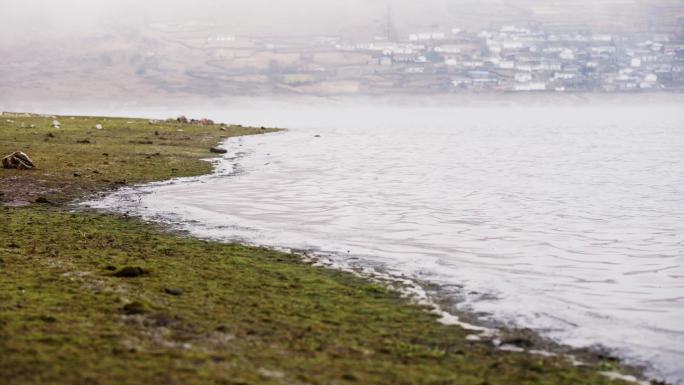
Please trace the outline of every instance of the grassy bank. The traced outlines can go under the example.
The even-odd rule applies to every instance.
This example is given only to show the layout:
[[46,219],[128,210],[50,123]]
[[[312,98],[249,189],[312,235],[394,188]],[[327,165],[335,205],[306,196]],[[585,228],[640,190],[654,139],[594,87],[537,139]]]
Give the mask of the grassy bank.
[[[3,116],[0,125],[0,153],[25,150],[39,166],[35,171],[0,170],[2,232],[0,232],[0,384],[534,384],[616,384],[598,372],[616,366],[611,360],[578,367],[565,358],[500,351],[486,341],[467,341],[468,332],[457,326],[440,325],[433,315],[390,290],[346,273],[315,267],[290,254],[233,244],[215,243],[174,235],[134,219],[86,212],[70,213],[62,203],[114,186],[206,173],[211,167],[201,160],[222,137],[269,132],[252,128],[150,123],[144,120],[58,117],[63,128],[50,128],[51,118]],[[103,124],[104,130],[94,130],[95,124]]]

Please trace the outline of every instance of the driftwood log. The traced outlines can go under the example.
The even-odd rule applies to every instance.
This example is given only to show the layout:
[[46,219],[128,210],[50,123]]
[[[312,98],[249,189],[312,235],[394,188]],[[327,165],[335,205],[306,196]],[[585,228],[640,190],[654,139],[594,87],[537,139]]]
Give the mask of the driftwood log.
[[2,159],[2,164],[3,168],[9,169],[28,170],[35,168],[35,165],[28,155],[21,151],[17,151],[7,156]]

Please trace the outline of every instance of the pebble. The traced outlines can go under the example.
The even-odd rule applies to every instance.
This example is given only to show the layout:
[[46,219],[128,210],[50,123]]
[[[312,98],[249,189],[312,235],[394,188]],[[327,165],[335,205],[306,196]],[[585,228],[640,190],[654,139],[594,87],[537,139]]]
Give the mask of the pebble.
[[210,152],[220,154],[226,154],[228,151],[226,149],[218,147],[212,147],[211,149],[210,147]]
[[183,290],[179,288],[176,288],[168,287],[164,289],[165,293],[175,296],[179,296],[183,294]]
[[113,275],[117,277],[130,278],[138,277],[146,273],[142,268],[128,266],[121,269]]

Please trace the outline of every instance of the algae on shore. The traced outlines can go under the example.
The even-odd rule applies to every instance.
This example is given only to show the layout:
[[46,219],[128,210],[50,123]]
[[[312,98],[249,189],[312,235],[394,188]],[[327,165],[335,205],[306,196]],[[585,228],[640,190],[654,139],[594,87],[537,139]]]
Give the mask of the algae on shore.
[[[31,204],[24,207],[0,207],[3,228],[0,242],[0,384],[498,384],[621,384],[600,374],[603,369],[615,367],[613,362],[579,366],[561,356],[551,357],[499,350],[489,342],[466,339],[470,333],[459,326],[438,324],[437,317],[394,291],[347,273],[313,266],[292,254],[248,246],[205,241],[169,233],[157,226],[127,217],[88,212],[72,212],[63,203],[112,186],[208,173],[211,166],[200,160],[222,136],[253,134],[270,130],[234,127],[222,131],[216,126],[182,125],[174,123],[153,124],[137,119],[61,118],[62,129],[49,128],[50,118],[2,117],[0,124],[0,151],[8,153],[19,149],[29,152],[39,167],[32,171],[0,170],[0,199],[7,203],[40,198],[56,204]],[[105,130],[93,130],[94,124],[102,124]]]

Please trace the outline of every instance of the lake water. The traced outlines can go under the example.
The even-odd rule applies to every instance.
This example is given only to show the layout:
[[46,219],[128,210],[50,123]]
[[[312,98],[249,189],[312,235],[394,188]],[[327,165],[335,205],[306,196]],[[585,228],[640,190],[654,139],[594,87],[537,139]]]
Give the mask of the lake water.
[[540,106],[525,108],[489,107],[416,107],[366,106],[316,107],[304,104],[222,111],[211,116],[228,122],[287,127],[287,132],[228,140],[224,169],[234,168],[235,173],[143,188],[134,200],[121,205],[122,193],[105,201],[105,205],[133,208],[149,218],[182,219],[184,226],[196,234],[268,245],[328,251],[340,262],[379,265],[391,272],[447,286],[463,285],[463,308],[486,313],[499,320],[536,329],[550,337],[574,346],[602,345],[635,362],[648,362],[659,377],[684,384],[684,110],[678,106]]

